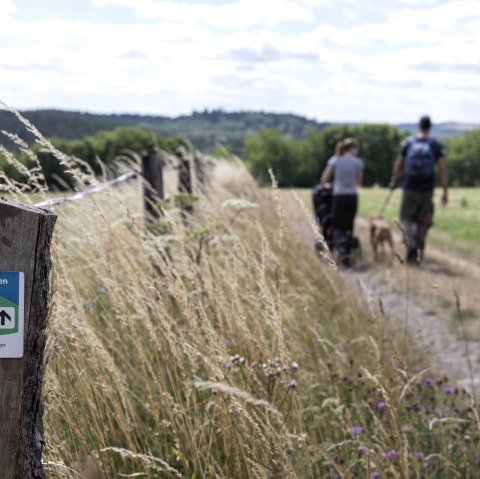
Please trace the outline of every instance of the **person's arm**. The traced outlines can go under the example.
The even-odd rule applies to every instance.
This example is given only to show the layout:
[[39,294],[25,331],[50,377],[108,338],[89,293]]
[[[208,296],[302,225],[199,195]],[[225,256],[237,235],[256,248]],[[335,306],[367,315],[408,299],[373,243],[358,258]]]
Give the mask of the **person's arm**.
[[331,178],[333,174],[333,168],[331,164],[327,164],[327,165],[322,174],[321,179],[320,181],[322,185],[328,183]]
[[392,190],[393,189],[397,186],[397,182],[403,170],[405,158],[402,154],[399,154],[395,160],[392,172],[392,174],[389,186]]
[[446,160],[446,156],[440,156],[438,160],[438,164],[439,176],[440,182],[443,189],[442,202],[444,206],[448,203],[448,177]]

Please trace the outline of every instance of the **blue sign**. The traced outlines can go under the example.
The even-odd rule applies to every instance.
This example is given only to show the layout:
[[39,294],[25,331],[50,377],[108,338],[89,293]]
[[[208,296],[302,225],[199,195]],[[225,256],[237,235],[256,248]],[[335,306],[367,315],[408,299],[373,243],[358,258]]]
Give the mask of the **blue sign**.
[[0,272],[0,358],[20,358],[23,356],[24,330],[24,274],[21,272]]

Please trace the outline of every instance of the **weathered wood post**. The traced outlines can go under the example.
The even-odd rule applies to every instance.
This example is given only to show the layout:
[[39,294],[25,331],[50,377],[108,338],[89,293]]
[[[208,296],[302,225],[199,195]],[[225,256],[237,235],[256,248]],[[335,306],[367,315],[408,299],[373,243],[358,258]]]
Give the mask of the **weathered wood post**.
[[194,153],[193,163],[195,174],[195,193],[199,194],[204,192],[204,188],[206,179],[205,165],[205,161],[201,154],[198,151]]
[[[180,162],[179,171],[179,184],[178,188],[180,193],[192,194],[194,190],[194,168],[192,155],[189,154],[185,148],[181,147],[176,152]],[[189,217],[193,211],[193,207],[191,203],[186,202],[182,209],[182,218],[185,225],[188,225],[189,221]]]
[[159,219],[160,215],[160,209],[155,206],[159,200],[164,198],[163,170],[164,164],[164,160],[161,152],[156,150],[147,155],[142,158],[142,174],[145,181],[144,186],[144,203],[146,223],[151,222]]
[[2,479],[44,479],[45,475],[41,460],[43,445],[43,413],[42,388],[44,352],[46,339],[45,332],[49,293],[50,247],[56,215],[46,210],[0,199],[0,475]]
[[179,191],[183,193],[193,193],[193,183],[192,164],[193,162],[191,156],[183,149],[179,151],[178,156],[180,161],[179,174]]

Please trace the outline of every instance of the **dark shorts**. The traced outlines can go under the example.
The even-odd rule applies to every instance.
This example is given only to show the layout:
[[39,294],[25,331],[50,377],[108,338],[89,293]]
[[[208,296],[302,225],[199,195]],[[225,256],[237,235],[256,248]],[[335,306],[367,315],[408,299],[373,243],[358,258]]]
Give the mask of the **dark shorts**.
[[418,191],[404,190],[402,200],[400,217],[401,215],[401,221],[406,221],[414,223],[418,225],[426,225],[430,214],[431,214],[431,208],[433,195],[433,191],[422,192]]
[[336,195],[333,199],[333,228],[347,232],[353,232],[354,219],[357,212],[358,204],[358,195]]
[[432,191],[426,192],[404,190],[402,199],[400,215],[402,224],[407,238],[407,244],[409,252],[409,256],[415,257],[417,251],[420,250],[422,257],[425,244],[427,231],[431,221],[433,192]]

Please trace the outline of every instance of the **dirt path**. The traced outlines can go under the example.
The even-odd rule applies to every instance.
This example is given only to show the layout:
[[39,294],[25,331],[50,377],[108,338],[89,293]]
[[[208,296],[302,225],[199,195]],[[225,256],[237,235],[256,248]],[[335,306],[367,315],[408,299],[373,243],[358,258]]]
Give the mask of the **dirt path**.
[[[363,284],[373,304],[381,298],[386,316],[401,326],[403,330],[406,320],[408,329],[429,356],[432,363],[442,372],[455,377],[460,382],[467,387],[472,385],[472,376],[474,387],[478,391],[480,387],[480,343],[478,337],[474,306],[477,298],[470,298],[469,293],[480,280],[480,267],[455,256],[446,251],[427,246],[427,252],[424,264],[420,268],[410,267],[408,271],[396,260],[389,260],[379,263],[374,262],[370,251],[366,252],[363,264],[347,274],[349,278]],[[360,218],[357,222],[357,230],[362,240],[365,250],[369,250],[369,246],[367,234],[368,226],[366,221]],[[467,302],[468,306],[460,306],[464,310],[457,313],[454,289],[458,294],[461,302]],[[397,235],[396,240],[396,251],[401,251],[401,242]]]
[[[373,308],[379,311],[379,299],[381,299],[386,318],[394,323],[402,335],[406,321],[408,332],[417,339],[418,347],[422,348],[432,364],[443,374],[456,378],[461,384],[470,389],[473,384],[478,396],[480,392],[480,338],[477,313],[480,308],[477,297],[478,285],[480,281],[480,267],[450,253],[446,248],[442,250],[427,246],[426,260],[420,268],[410,267],[408,271],[408,285],[409,293],[407,302],[407,270],[397,259],[387,256],[382,262],[374,262],[367,235],[368,225],[366,220],[359,218],[356,224],[356,231],[361,240],[363,248],[362,259],[357,266],[351,270],[341,272],[347,280],[357,285]],[[311,247],[314,242],[314,236],[307,219],[293,212],[294,204],[285,198],[285,209],[295,231],[304,239],[306,246]],[[454,289],[459,292],[462,312],[457,312]],[[401,253],[401,241],[396,237],[396,250]],[[464,342],[464,334],[469,340]]]

